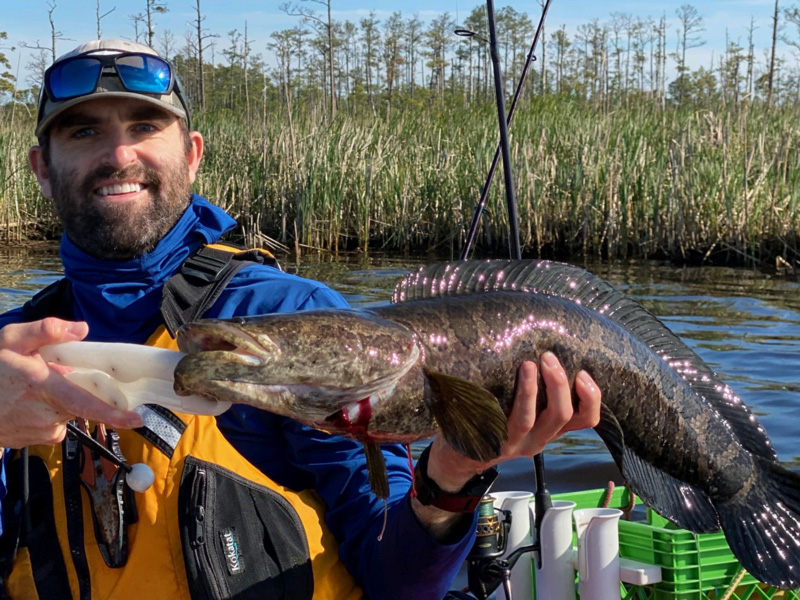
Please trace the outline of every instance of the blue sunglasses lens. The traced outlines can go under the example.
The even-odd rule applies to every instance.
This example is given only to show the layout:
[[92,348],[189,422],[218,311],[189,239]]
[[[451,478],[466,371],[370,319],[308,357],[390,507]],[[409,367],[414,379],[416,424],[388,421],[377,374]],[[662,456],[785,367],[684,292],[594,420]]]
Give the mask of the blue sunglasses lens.
[[49,73],[49,88],[54,101],[63,100],[91,93],[96,87],[100,74],[102,66],[96,59],[87,58],[69,61],[56,66]]
[[157,57],[148,55],[124,55],[102,60],[96,57],[77,58],[56,65],[47,73],[50,95],[55,102],[93,93],[96,89],[104,64],[111,66],[112,62],[119,78],[126,89],[133,92],[164,95],[169,91],[171,80],[171,68],[167,62]]
[[171,79],[171,72],[169,64],[165,61],[157,57],[145,55],[125,55],[117,58],[115,62],[118,74],[124,85],[128,90],[141,93],[164,94],[169,90]]

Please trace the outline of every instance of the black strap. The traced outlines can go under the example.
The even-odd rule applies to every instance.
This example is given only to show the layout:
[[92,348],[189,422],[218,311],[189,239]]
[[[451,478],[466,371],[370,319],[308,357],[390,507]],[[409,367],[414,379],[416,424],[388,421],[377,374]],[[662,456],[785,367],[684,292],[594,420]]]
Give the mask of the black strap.
[[[2,520],[3,530],[0,539],[0,600],[6,600],[8,597],[5,584],[12,570],[13,562],[19,547],[23,534],[23,524],[29,514],[26,504],[27,496],[21,483],[28,478],[28,455],[25,448],[21,451],[6,449],[8,461],[5,466],[7,480],[6,484],[7,494],[0,505],[2,512]],[[12,454],[16,457],[11,459]]]
[[243,268],[251,264],[268,264],[277,267],[277,261],[272,257],[258,250],[252,250],[235,252],[204,246],[184,262],[179,272],[170,278],[164,286],[162,294],[161,311],[167,330],[174,337],[179,327],[200,317],[214,304],[233,277]]
[[74,313],[72,287],[71,282],[65,278],[61,278],[40,291],[24,304],[22,308],[23,322],[29,322],[39,320],[49,316],[53,316],[66,320],[74,320]]
[[[57,541],[57,530],[52,508],[53,496],[49,472],[46,464],[40,457],[27,457],[19,450],[8,464],[7,485],[8,494],[2,501],[4,531],[1,539],[3,546],[3,585],[10,573],[13,559],[19,546],[28,548],[34,584],[38,597],[56,600],[71,600],[71,595],[65,560]],[[30,495],[25,493],[25,479],[29,482]],[[6,598],[5,584],[0,597]]]
[[62,464],[65,507],[67,520],[67,535],[72,560],[77,576],[79,584],[79,600],[89,600],[91,596],[91,580],[84,542],[84,527],[80,477],[82,468],[81,461],[83,451],[79,443],[69,435],[62,443],[62,452],[63,460]]

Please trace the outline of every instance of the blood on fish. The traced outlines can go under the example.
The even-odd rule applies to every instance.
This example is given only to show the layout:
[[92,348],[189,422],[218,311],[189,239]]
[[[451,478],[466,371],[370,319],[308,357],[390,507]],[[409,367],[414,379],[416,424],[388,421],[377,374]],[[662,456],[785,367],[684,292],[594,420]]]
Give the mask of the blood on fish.
[[337,428],[362,439],[368,436],[367,428],[372,415],[372,407],[369,396],[357,402],[358,407],[357,412],[358,416],[356,420],[352,422],[348,409],[342,409],[333,415],[326,420],[331,423]]

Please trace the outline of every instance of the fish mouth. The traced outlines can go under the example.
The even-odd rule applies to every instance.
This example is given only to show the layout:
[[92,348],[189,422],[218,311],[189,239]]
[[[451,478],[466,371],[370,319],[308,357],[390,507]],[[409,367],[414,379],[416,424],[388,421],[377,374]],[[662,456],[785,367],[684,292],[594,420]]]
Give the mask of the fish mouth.
[[324,425],[327,430],[339,414],[341,423],[362,423],[370,409],[363,399],[376,405],[392,395],[401,379],[420,361],[422,349],[410,339],[403,342],[411,345],[386,356],[368,348],[364,349],[362,359],[374,361],[373,368],[363,368],[362,364],[334,351],[328,352],[327,338],[315,338],[315,346],[302,359],[294,355],[306,346],[284,341],[285,327],[277,327],[274,333],[250,319],[199,321],[182,326],[177,333],[178,346],[185,354],[175,369],[175,391],[182,395],[195,394],[252,406],[295,419],[312,426]]
[[217,357],[225,361],[255,366],[262,366],[279,351],[278,346],[267,336],[262,333],[258,339],[236,326],[225,323],[205,324],[197,322],[185,325],[178,330],[177,337],[178,346],[180,350],[188,354],[204,353],[210,358]]

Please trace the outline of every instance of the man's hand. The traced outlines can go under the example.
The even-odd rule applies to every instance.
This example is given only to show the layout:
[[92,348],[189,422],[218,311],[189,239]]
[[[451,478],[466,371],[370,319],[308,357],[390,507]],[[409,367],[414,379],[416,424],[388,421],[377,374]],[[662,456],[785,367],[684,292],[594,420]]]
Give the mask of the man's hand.
[[82,340],[88,333],[88,325],[83,322],[69,322],[54,318],[49,318],[29,323],[8,325],[0,330],[0,448],[18,448],[35,444],[56,444],[65,438],[67,421],[77,416],[119,428],[134,428],[142,425],[141,417],[135,413],[117,410],[80,388],[68,382],[62,375],[68,368],[46,363],[38,353],[40,347],[61,342]]
[[[541,452],[546,444],[569,431],[594,427],[600,422],[601,392],[588,373],[582,371],[577,374],[574,385],[578,401],[577,408],[573,407],[570,385],[565,372],[555,356],[549,352],[542,355],[539,366],[533,362],[526,362],[521,365],[518,374],[517,392],[508,423],[508,438],[498,458],[488,463],[481,463],[465,457],[452,448],[440,434],[432,443],[427,471],[428,475],[444,491],[457,492],[475,475],[484,471],[492,466],[514,458],[530,457]],[[439,539],[446,539],[449,528],[459,520],[460,515],[422,504],[414,499],[412,505],[418,518]],[[538,373],[540,369],[547,400],[546,407],[537,415]]]

